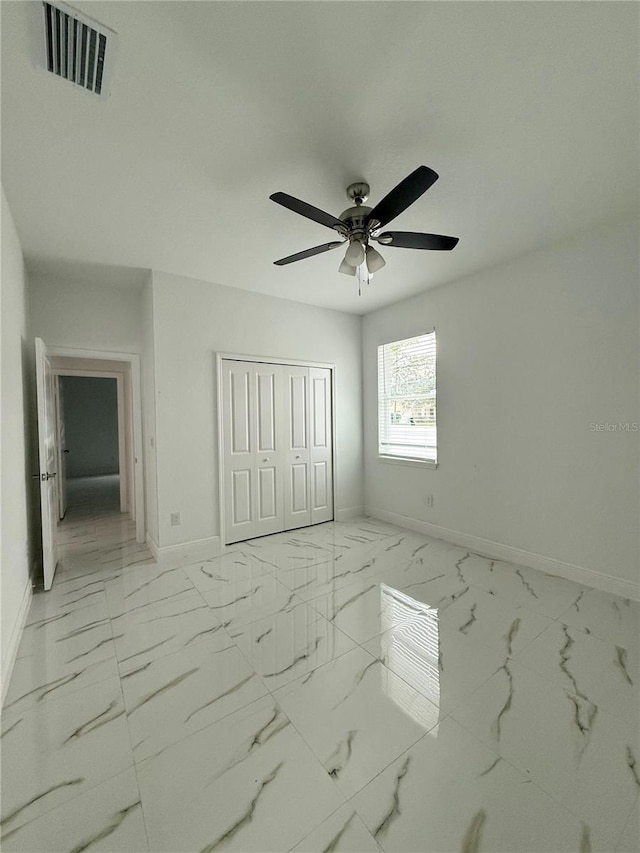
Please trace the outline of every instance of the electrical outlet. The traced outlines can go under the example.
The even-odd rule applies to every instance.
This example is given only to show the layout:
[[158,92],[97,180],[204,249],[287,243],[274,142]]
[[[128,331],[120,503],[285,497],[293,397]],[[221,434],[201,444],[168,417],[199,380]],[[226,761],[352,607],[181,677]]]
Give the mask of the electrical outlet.
[[424,501],[424,505],[428,508],[433,508],[434,504],[434,498],[433,494],[429,494],[425,496]]
[[170,522],[172,526],[176,526],[181,525],[181,513],[179,512],[172,512],[170,518]]

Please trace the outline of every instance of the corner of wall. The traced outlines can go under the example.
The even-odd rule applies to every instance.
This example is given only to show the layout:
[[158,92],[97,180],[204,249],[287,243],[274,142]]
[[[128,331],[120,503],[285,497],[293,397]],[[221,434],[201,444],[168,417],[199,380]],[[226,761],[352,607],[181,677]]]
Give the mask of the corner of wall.
[[[149,271],[147,279],[142,288],[140,297],[142,330],[142,392],[143,414],[143,451],[145,486],[145,524],[147,539],[157,547],[159,527],[158,510],[156,431],[157,419],[156,409],[155,346],[154,287],[153,272]],[[155,556],[154,547],[150,544],[151,549]]]
[[37,423],[36,380],[35,382],[35,353],[34,340],[29,323],[29,317],[27,313],[27,333],[22,350],[25,439],[25,486],[27,497],[27,519],[28,541],[27,556],[30,579],[35,584],[39,578],[42,557],[40,519],[41,512],[39,488],[34,488],[34,481],[31,475],[39,469],[39,458]]
[[530,568],[624,598],[640,601],[640,584],[632,582],[570,563],[465,533],[368,505],[365,509],[365,514],[458,546],[469,549],[478,555]]
[[35,542],[30,499],[33,489],[30,475],[32,460],[29,448],[30,404],[30,366],[28,305],[25,267],[20,241],[5,194],[2,188],[2,260],[1,360],[1,440],[0,444],[2,468],[1,495],[1,606],[2,696],[7,689],[31,598],[31,570]]
[[18,608],[9,640],[6,644],[6,648],[3,648],[2,663],[1,690],[0,706],[4,706],[5,701],[14,667],[20,643],[26,622],[32,599],[32,584],[30,579],[28,579]]

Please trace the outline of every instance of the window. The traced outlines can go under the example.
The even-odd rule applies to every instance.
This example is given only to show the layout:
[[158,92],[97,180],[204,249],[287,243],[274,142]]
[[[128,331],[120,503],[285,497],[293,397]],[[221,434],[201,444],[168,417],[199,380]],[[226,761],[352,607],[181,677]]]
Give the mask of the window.
[[379,456],[434,462],[437,461],[436,414],[436,340],[434,331],[424,335],[378,346],[378,418]]

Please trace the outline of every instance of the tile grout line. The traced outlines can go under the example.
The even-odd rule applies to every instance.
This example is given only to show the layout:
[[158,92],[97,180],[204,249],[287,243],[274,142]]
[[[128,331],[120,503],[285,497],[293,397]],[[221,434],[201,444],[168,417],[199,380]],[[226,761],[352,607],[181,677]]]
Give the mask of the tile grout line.
[[[287,719],[298,736],[319,764],[325,774],[327,772],[315,752],[282,708],[276,697],[275,693],[288,687],[305,677],[309,673],[304,673],[286,684],[271,688],[260,674],[256,670],[252,663],[246,656],[236,641],[229,633],[217,616],[212,610],[203,593],[193,582],[186,572],[184,566],[178,564],[175,568],[180,570],[184,574],[191,585],[197,592],[214,619],[218,619],[221,626],[220,630],[228,637],[230,642],[238,651],[250,670],[257,678],[281,712]],[[391,765],[413,749],[438,726],[447,719],[452,719],[455,724],[461,726],[476,741],[492,752],[497,754],[520,774],[526,776],[527,773],[502,756],[495,750],[454,718],[451,715],[455,709],[451,709],[430,729],[423,734],[409,747],[401,753],[401,755],[393,759],[381,770],[377,773],[352,795],[348,797],[336,786],[344,802],[328,815],[323,818],[313,829],[306,833],[292,845],[291,849],[302,840],[308,836],[340,809],[345,803],[349,803],[354,812],[358,815],[359,819],[363,820],[351,802],[363,790]],[[142,801],[140,794],[140,788],[138,774],[138,767],[143,766],[144,762],[153,758],[152,756],[142,761],[138,765],[133,754],[131,731],[128,724],[128,718],[124,696],[124,692],[122,682],[123,677],[120,671],[120,665],[115,648],[115,630],[113,626],[113,619],[107,602],[107,614],[109,619],[109,623],[114,656],[116,664],[123,711],[127,725],[127,733],[131,758],[131,767],[110,776],[91,786],[77,796],[82,796],[89,791],[101,784],[103,784],[121,773],[125,773],[129,768],[134,770],[135,778],[143,816],[143,823],[147,840],[149,846],[149,836],[147,831],[146,818]],[[308,601],[303,599],[302,603],[311,608],[322,619],[330,624],[334,630],[348,637],[356,645],[351,649],[349,649],[331,660],[317,666],[309,671],[314,673],[323,668],[333,665],[344,656],[357,648],[362,650],[374,660],[378,659],[382,667],[390,672],[394,672],[388,667],[366,648],[363,646],[369,643],[375,638],[370,638],[363,642],[357,641],[346,632],[339,628],[330,620],[326,619],[321,612],[314,607],[312,602],[326,594],[323,594]],[[518,658],[531,644],[535,642],[557,623],[564,624],[560,621],[574,605],[570,604],[563,612],[554,618],[546,616],[544,617],[551,620],[550,624],[546,625],[542,630],[533,637],[528,640],[518,652],[507,657],[519,664],[523,669],[534,673],[536,676],[548,681],[556,687],[560,687],[565,693],[571,693],[563,685],[559,684],[548,677],[531,669],[524,664],[520,663]],[[563,805],[554,795],[549,793],[538,783],[531,780],[535,786],[542,791],[554,801],[558,807],[580,820],[579,816],[574,814],[572,810]],[[240,710],[249,707],[253,704],[266,698],[266,695],[248,703],[216,720],[208,725],[213,726]],[[467,697],[462,700],[456,705],[456,709],[460,707],[465,703],[471,700],[478,690],[494,677],[496,673],[495,672],[486,679]],[[279,585],[288,591],[293,593],[279,578],[277,574],[280,570],[278,566],[273,566],[273,572],[268,572]],[[545,615],[538,611],[534,611],[524,605],[517,605],[513,602],[499,596],[495,596],[501,601],[513,607],[523,607],[526,611],[530,611],[540,615]],[[624,823],[617,840],[617,844],[619,844],[633,812],[635,805],[638,801],[637,796],[629,815]],[[275,618],[278,613],[265,617],[259,617],[254,620],[242,626],[243,630],[263,618]],[[172,743],[171,746],[198,732],[204,731],[209,726],[205,726],[196,732],[192,732],[182,738],[178,741]],[[370,543],[372,547],[389,538],[393,538],[396,534],[389,534],[388,537],[383,537],[383,539]],[[44,812],[31,820],[35,820],[61,806],[56,806],[52,809]],[[101,582],[103,592],[107,601],[106,586],[104,579]],[[159,657],[152,660],[159,660],[172,654],[178,654],[180,650],[165,655]],[[122,567],[123,572],[126,568],[137,565],[135,562]],[[73,797],[60,805],[63,805],[76,799],[76,797]],[[483,591],[480,587],[470,584],[475,589],[479,591]],[[308,569],[318,565],[319,563],[309,564]],[[110,676],[96,683],[102,683],[112,677]],[[408,684],[410,683],[400,676],[396,676]],[[112,571],[109,569],[105,569],[101,566],[101,571]],[[575,628],[575,630],[585,634],[580,628]],[[414,687],[413,689],[420,695],[423,695]],[[593,635],[599,641],[604,639]],[[347,588],[347,585],[339,589]],[[82,577],[85,575],[80,575],[76,577]],[[148,602],[151,605],[155,602]],[[73,695],[73,691],[68,695]],[[379,844],[375,838],[376,844]],[[377,634],[376,637],[382,636]]]

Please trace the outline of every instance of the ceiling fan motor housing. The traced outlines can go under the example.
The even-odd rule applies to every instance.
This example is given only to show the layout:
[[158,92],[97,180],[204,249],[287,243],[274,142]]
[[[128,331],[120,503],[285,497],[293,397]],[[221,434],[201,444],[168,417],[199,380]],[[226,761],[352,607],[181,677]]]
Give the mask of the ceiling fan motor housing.
[[364,205],[368,198],[370,191],[368,183],[362,181],[351,184],[347,188],[346,193],[348,198],[356,204],[341,213],[339,218],[344,222],[347,228],[347,235],[352,239],[366,240],[368,234],[371,230],[371,223],[366,222],[367,217],[373,208]]
[[366,221],[368,215],[372,209],[364,205],[360,205],[351,207],[341,213],[339,218],[344,222],[348,230],[349,235],[358,236],[363,236],[369,230]]

